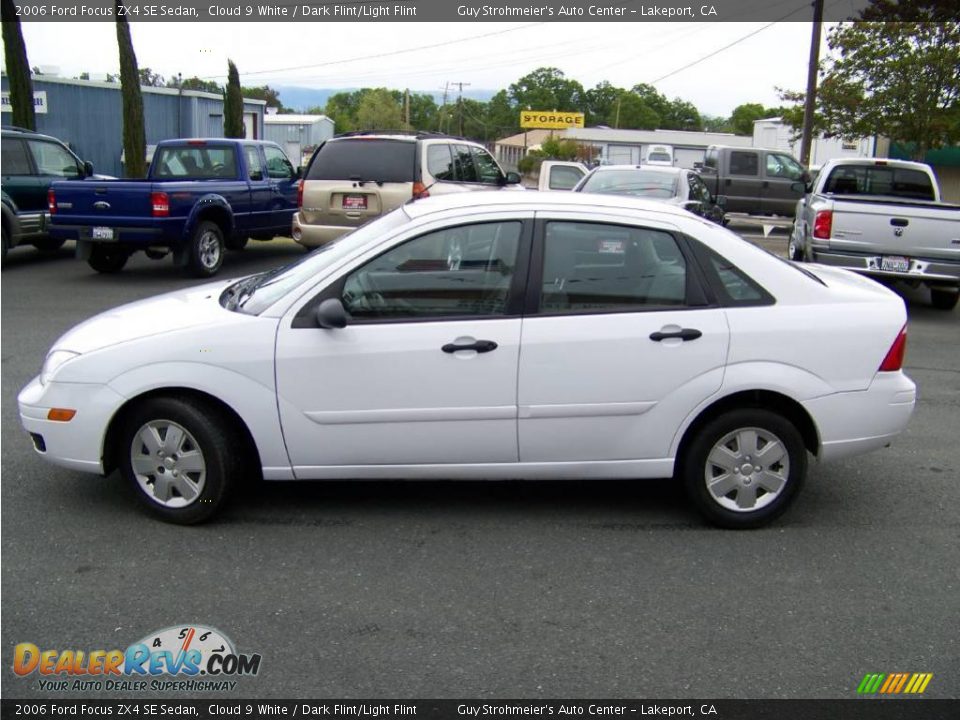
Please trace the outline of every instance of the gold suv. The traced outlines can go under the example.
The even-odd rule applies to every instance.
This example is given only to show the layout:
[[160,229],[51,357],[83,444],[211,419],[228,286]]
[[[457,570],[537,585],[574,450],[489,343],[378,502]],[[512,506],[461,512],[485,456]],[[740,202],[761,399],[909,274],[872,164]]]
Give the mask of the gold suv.
[[299,209],[293,218],[292,235],[297,242],[308,248],[322,245],[408,201],[438,194],[479,190],[522,189],[519,175],[513,172],[505,173],[493,157],[482,145],[460,138],[428,133],[401,134],[351,133],[327,140],[313,155],[300,186]]

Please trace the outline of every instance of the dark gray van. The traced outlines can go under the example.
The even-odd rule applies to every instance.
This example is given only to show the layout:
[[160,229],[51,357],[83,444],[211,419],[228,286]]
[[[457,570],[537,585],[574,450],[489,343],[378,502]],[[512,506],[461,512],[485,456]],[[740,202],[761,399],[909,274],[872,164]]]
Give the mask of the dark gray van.
[[797,160],[788,153],[780,150],[760,148],[748,148],[712,145],[707,149],[701,175],[713,195],[724,195],[727,199],[725,211],[754,214],[794,216],[797,201],[804,195],[804,184],[810,178]]

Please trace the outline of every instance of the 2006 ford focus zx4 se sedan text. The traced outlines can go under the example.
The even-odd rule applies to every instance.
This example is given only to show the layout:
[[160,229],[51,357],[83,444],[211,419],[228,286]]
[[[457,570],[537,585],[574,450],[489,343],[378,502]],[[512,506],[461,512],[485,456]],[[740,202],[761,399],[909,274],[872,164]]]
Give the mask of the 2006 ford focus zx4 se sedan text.
[[824,462],[884,447],[905,428],[915,406],[916,386],[901,370],[906,340],[906,312],[903,299],[871,280],[841,269],[790,264],[679,208],[640,199],[549,192],[455,195],[415,201],[318,249],[292,265],[235,281],[216,282],[126,305],[81,323],[55,342],[38,376],[18,395],[21,419],[38,453],[58,466],[100,474],[119,469],[147,507],[170,522],[193,523],[211,517],[246,473],[272,480],[404,478],[408,479],[677,478],[708,521],[731,528],[759,527],[780,515],[798,494],[811,455]]

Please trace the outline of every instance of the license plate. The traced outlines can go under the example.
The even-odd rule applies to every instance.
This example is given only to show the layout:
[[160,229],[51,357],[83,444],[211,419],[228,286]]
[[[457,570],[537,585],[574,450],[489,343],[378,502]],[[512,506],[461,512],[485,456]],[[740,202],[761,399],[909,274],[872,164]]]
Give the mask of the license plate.
[[908,272],[910,267],[910,261],[908,257],[894,256],[886,256],[881,258],[881,270],[897,272]]
[[114,240],[114,232],[113,228],[107,227],[92,227],[92,238],[102,240]]
[[342,201],[342,207],[346,210],[360,210],[367,209],[367,197],[364,195],[344,195]]

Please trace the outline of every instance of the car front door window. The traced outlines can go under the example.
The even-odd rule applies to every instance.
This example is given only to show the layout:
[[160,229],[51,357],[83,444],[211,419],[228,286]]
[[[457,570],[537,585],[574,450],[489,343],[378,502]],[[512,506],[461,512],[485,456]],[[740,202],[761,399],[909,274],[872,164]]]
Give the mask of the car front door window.
[[75,158],[61,146],[51,142],[31,141],[29,145],[39,172],[39,174],[67,178],[78,178],[82,174]]
[[473,158],[479,182],[491,185],[500,185],[503,179],[503,176],[499,167],[496,162],[490,154],[479,148],[473,148]]

